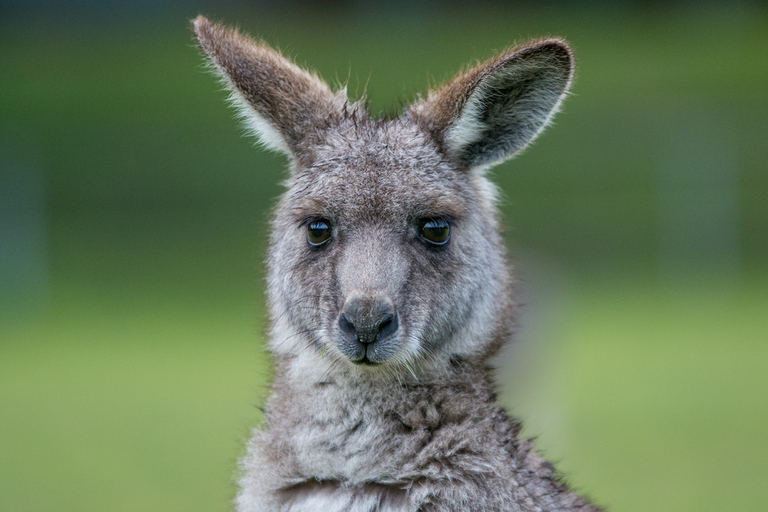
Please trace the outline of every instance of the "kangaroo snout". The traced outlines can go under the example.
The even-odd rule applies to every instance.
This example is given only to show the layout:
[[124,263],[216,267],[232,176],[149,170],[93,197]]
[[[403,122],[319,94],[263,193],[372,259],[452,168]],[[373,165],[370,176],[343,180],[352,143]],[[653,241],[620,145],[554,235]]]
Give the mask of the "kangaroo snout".
[[398,314],[390,298],[380,295],[354,295],[347,300],[339,314],[338,323],[342,336],[339,346],[340,350],[353,362],[360,364],[379,364],[394,354],[395,348],[383,346],[399,328]]

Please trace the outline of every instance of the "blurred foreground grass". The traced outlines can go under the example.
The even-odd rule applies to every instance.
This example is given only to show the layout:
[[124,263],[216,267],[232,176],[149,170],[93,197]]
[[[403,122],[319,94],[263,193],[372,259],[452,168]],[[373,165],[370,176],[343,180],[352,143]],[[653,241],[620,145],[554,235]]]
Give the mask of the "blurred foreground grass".
[[561,297],[551,296],[549,300],[564,301],[546,316],[547,329],[537,326],[529,336],[546,329],[549,339],[530,340],[523,336],[523,343],[534,341],[545,345],[531,356],[522,348],[519,361],[507,361],[516,375],[507,375],[506,403],[527,422],[526,433],[539,436],[539,444],[571,480],[614,511],[672,511],[762,510],[768,498],[768,488],[762,483],[768,475],[768,447],[763,434],[768,421],[768,373],[765,366],[768,359],[768,279],[758,275],[742,288],[725,287],[705,276],[685,283],[652,283],[635,280],[593,280],[572,286]]
[[16,344],[0,346],[0,401],[3,409],[0,429],[0,511],[52,511],[227,510],[236,457],[249,427],[256,424],[259,389],[268,373],[252,342],[251,322],[221,310],[215,317],[181,315],[163,309],[133,317],[130,321],[98,311],[99,323],[61,317],[21,333],[12,333]]
[[[258,347],[253,313],[225,300],[204,308],[171,294],[162,306],[126,312],[96,306],[112,299],[108,295],[73,304],[32,326],[0,329],[0,336],[15,342],[0,344],[0,511],[225,511],[233,495],[232,474],[248,428],[257,424],[269,374],[268,362]],[[768,498],[768,446],[765,442],[767,373],[768,279],[764,276],[727,293],[704,282],[675,287],[615,281],[573,284],[559,297],[556,323],[545,328],[558,335],[540,347],[507,362],[518,374],[506,380],[505,402],[527,421],[527,433],[540,435],[539,444],[577,486],[616,511],[700,512],[725,510],[760,511]]]

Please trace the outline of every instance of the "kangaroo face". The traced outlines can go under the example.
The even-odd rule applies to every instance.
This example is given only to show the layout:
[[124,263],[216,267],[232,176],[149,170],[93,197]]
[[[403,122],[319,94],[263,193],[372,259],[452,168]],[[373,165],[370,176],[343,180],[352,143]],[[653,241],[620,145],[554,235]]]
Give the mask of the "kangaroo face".
[[492,212],[482,211],[490,203],[475,186],[472,175],[445,161],[425,135],[401,122],[358,123],[328,139],[328,143],[316,149],[312,163],[297,169],[276,211],[270,281],[275,317],[284,317],[292,326],[291,332],[308,332],[310,341],[326,354],[363,366],[418,364],[425,359],[443,359],[447,349],[452,352],[469,350],[460,346],[460,335],[468,327],[478,328],[477,308],[483,306],[483,295],[492,294],[499,284],[493,277],[494,271],[503,276],[503,264],[496,255],[498,243]]
[[372,120],[362,104],[348,102],[345,90],[334,92],[316,76],[301,69],[270,48],[200,17],[194,21],[194,30],[211,65],[228,88],[247,125],[267,147],[285,153],[291,161],[288,188],[276,209],[269,258],[269,297],[273,323],[271,350],[290,359],[312,354],[316,361],[331,361],[330,367],[362,372],[405,367],[411,373],[428,365],[446,365],[451,359],[487,351],[508,330],[509,280],[495,219],[494,188],[483,175],[486,169],[518,153],[543,130],[556,112],[571,83],[574,65],[569,47],[560,39],[543,39],[518,46],[468,70],[405,109],[397,120]]

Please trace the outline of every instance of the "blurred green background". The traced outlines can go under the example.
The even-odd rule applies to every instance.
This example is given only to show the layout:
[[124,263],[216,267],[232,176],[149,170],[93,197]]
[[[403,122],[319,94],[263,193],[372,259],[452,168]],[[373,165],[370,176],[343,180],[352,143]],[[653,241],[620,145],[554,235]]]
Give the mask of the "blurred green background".
[[122,2],[98,0],[25,2],[0,1],[0,511],[226,511],[233,496],[236,461],[269,387],[270,363],[263,349],[265,323],[262,270],[269,210],[279,192],[285,160],[257,148],[242,132],[192,42],[187,20],[202,13],[264,38],[332,82],[347,82],[352,96],[367,87],[373,113],[391,112],[467,64],[530,36],[561,35],[572,43],[579,63],[573,93],[552,128],[524,154],[493,171],[503,191],[505,235],[516,264],[522,301],[520,340],[500,358],[499,381],[505,406],[526,420],[526,430],[576,487],[613,511],[763,511],[768,501],[768,158],[768,8],[760,3],[539,2],[534,5],[487,1],[473,4],[406,1],[244,2]]

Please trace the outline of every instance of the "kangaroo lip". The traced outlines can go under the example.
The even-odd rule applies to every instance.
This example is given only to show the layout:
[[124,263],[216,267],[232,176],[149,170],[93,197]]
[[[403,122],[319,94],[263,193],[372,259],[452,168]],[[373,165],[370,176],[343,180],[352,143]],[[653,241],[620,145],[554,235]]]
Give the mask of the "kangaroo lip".
[[370,360],[367,356],[363,356],[363,358],[355,360],[350,360],[355,364],[359,365],[372,366],[377,366],[381,364],[381,362],[377,361]]

